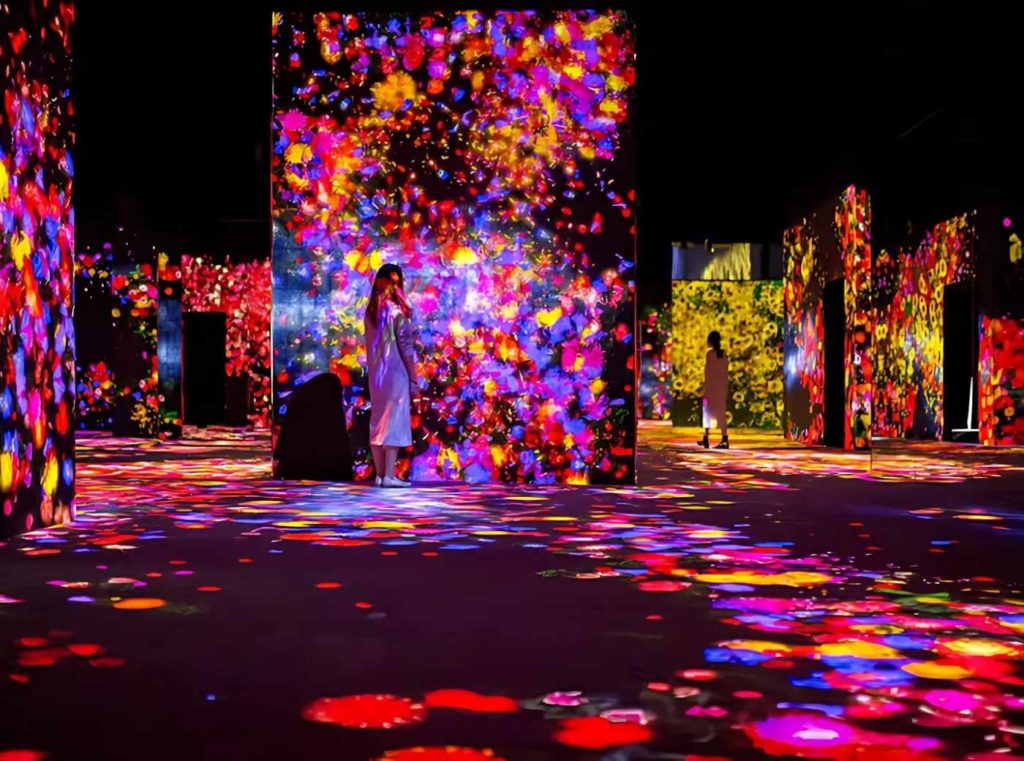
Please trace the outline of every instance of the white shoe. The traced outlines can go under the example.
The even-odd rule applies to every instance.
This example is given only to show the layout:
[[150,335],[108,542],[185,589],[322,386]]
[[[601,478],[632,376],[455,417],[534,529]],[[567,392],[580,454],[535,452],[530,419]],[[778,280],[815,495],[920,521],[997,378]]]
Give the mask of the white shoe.
[[374,485],[379,488],[382,487],[382,479],[379,475],[375,477]]
[[382,480],[382,485],[387,488],[407,488],[413,485],[409,482],[393,477],[384,477]]

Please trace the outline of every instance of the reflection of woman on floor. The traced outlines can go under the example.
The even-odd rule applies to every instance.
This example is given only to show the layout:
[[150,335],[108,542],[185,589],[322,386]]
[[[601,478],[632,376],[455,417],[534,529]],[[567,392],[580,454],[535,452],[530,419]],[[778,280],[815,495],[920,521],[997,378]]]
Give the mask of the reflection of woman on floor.
[[370,426],[370,443],[376,474],[376,485],[387,487],[409,487],[410,483],[396,477],[394,472],[399,449],[412,445],[411,416],[411,399],[416,389],[416,371],[410,307],[404,295],[404,278],[401,268],[393,264],[384,264],[376,274],[364,321],[371,407]]
[[708,449],[710,429],[717,425],[722,435],[722,441],[714,448],[719,449],[729,449],[727,427],[727,404],[729,387],[728,378],[728,359],[721,347],[721,334],[717,331],[713,331],[708,335],[707,343],[710,348],[706,354],[704,387],[702,411],[704,434],[701,445]]

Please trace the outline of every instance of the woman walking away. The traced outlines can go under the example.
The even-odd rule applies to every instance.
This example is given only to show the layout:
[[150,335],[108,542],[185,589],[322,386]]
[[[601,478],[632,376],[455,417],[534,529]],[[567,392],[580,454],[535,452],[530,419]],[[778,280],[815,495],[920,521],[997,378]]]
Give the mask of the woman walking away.
[[716,426],[721,430],[722,441],[714,447],[718,449],[729,449],[729,443],[727,429],[727,405],[729,385],[728,380],[728,359],[721,347],[721,334],[717,331],[712,331],[707,338],[709,349],[706,354],[704,387],[702,411],[704,435],[700,445],[708,449],[710,429]]
[[364,317],[365,342],[367,355],[371,406],[370,427],[370,445],[376,473],[375,485],[386,487],[410,487],[410,483],[396,477],[394,472],[399,449],[412,445],[411,400],[416,387],[416,370],[410,307],[404,293],[404,277],[400,266],[385,263],[376,273],[370,298]]

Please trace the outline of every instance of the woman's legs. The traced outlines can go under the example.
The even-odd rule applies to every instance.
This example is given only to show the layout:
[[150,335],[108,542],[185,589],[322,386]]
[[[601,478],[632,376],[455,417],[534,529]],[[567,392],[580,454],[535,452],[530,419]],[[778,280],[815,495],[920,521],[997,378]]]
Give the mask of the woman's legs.
[[726,424],[723,421],[719,426],[722,438],[721,442],[715,448],[728,449],[729,447],[728,433]]
[[385,455],[383,446],[371,445],[371,451],[377,479],[382,479],[386,473],[385,468]]
[[410,487],[412,483],[399,479],[395,474],[395,467],[398,459],[399,447],[391,446],[384,446],[384,457],[385,461],[383,481],[382,485],[386,487]]
[[394,473],[399,451],[398,447],[390,446],[384,446],[384,457],[385,461],[384,466],[384,473],[383,477],[390,478],[395,478],[395,473]]

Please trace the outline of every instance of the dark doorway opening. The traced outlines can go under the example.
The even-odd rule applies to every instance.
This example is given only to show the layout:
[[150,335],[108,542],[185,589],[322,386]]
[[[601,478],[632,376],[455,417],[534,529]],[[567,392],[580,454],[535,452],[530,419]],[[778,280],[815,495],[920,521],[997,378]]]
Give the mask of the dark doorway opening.
[[844,360],[845,334],[844,283],[841,278],[829,282],[825,285],[823,303],[825,399],[824,420],[825,446],[842,448],[844,444],[845,406],[845,364]]
[[977,412],[978,320],[973,280],[946,286],[944,290],[943,321],[943,438],[948,441],[977,441]]
[[226,420],[227,385],[226,370],[226,314],[214,312],[200,313],[184,313],[183,318],[184,423],[201,426],[225,424]]

